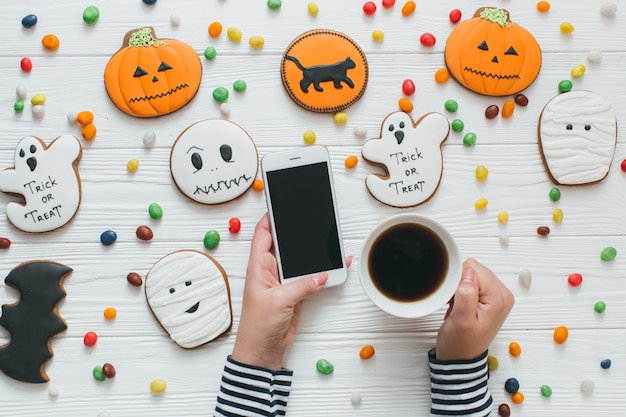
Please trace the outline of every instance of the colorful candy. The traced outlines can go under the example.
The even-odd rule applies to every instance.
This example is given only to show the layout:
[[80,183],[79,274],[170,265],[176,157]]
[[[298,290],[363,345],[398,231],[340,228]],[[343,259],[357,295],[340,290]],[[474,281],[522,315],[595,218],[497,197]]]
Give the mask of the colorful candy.
[[519,381],[515,378],[508,378],[505,382],[504,387],[507,392],[513,394],[519,391],[519,387],[520,387]]
[[170,23],[173,27],[177,27],[179,26],[181,22],[181,18],[179,14],[174,13],[170,15]]
[[103,312],[104,317],[108,320],[113,320],[116,318],[117,312],[115,308],[111,307],[107,307]]
[[249,40],[249,44],[252,48],[257,49],[261,49],[264,45],[264,37],[260,35],[253,35]]
[[553,216],[553,221],[558,223],[562,222],[564,214],[563,213],[562,209],[558,208],[557,208],[553,211],[552,218]]
[[116,373],[116,369],[113,365],[109,363],[105,363],[102,367],[102,371],[105,378],[111,378],[115,377]]
[[151,381],[150,385],[150,389],[151,393],[155,395],[159,395],[166,391],[167,386],[166,381],[162,379],[155,379]]
[[414,12],[416,8],[416,3],[411,0],[406,2],[403,6],[401,11],[402,15],[406,17],[412,15]]
[[488,200],[485,198],[480,198],[476,200],[475,204],[475,208],[478,210],[482,210],[486,208],[488,204]]
[[573,85],[572,81],[570,80],[561,80],[558,85],[558,89],[560,93],[568,92],[572,89]]
[[220,22],[215,21],[210,24],[208,28],[208,32],[210,37],[214,38],[219,37],[222,32],[222,26]]
[[581,285],[583,280],[583,276],[581,274],[577,273],[573,273],[568,276],[568,284],[573,287],[577,287]]
[[541,395],[545,398],[548,398],[552,396],[552,390],[550,386],[545,384],[540,387],[540,391]]
[[552,188],[549,193],[549,197],[552,201],[556,202],[560,200],[561,196],[561,194],[560,189],[556,188]]
[[600,8],[601,15],[605,17],[612,18],[614,17],[617,11],[617,6],[615,3],[609,2],[605,2],[607,3],[602,4]]
[[537,10],[542,13],[548,12],[550,9],[550,3],[546,1],[539,1],[536,5]]
[[153,232],[150,227],[145,225],[142,225],[136,228],[136,235],[138,239],[146,241],[151,240],[154,236]]
[[423,46],[427,47],[431,47],[435,45],[436,41],[436,39],[434,35],[430,33],[425,33],[420,36],[420,42]]
[[532,274],[528,269],[525,269],[521,270],[518,276],[518,281],[521,286],[525,288],[529,288],[532,282]]
[[383,40],[384,38],[384,32],[381,30],[377,29],[372,32],[372,39],[379,42]]
[[502,117],[505,118],[510,118],[512,115],[514,111],[515,107],[515,102],[512,100],[506,100],[502,108]]
[[314,2],[309,2],[307,6],[307,9],[310,15],[313,16],[317,16],[317,15],[319,11],[319,6]]
[[31,28],[37,24],[38,19],[36,15],[32,14],[28,14],[22,18],[21,23],[24,28]]
[[84,11],[82,16],[85,23],[89,25],[95,24],[98,20],[100,16],[100,12],[98,8],[95,6],[88,6]]
[[144,146],[149,147],[153,147],[156,142],[156,133],[153,131],[149,131],[144,134],[143,139]]
[[317,371],[325,375],[329,375],[330,374],[334,371],[334,367],[331,362],[325,359],[319,359],[316,363],[316,367]]
[[444,104],[444,108],[449,112],[453,113],[457,111],[458,109],[458,104],[455,100],[449,99]]
[[363,125],[358,125],[356,126],[355,126],[353,131],[354,131],[355,136],[359,137],[360,138],[365,138],[367,135],[367,127]]
[[39,105],[34,105],[31,110],[34,118],[40,119],[44,116],[45,112],[45,108],[43,105],[37,104]]
[[163,211],[161,207],[158,203],[151,203],[148,208],[148,213],[151,218],[157,220],[161,219],[163,216]]
[[223,87],[218,87],[213,90],[213,91],[212,95],[215,101],[219,103],[225,102],[228,98],[229,97],[229,93],[227,89]]
[[132,285],[138,287],[140,287],[143,283],[143,281],[141,275],[136,272],[131,272],[127,274],[127,282]]
[[525,95],[520,93],[521,94],[517,94],[514,99],[515,103],[516,104],[522,107],[528,106],[529,100]]
[[586,69],[585,65],[581,64],[578,64],[574,66],[571,71],[571,76],[574,78],[579,78],[583,76],[586,70]]
[[50,397],[54,398],[58,397],[60,392],[58,387],[55,385],[49,385],[48,388],[48,393]]
[[617,249],[611,246],[608,246],[602,250],[600,256],[602,261],[613,261],[615,258],[617,254]]
[[375,350],[373,346],[371,345],[367,345],[362,347],[359,353],[360,358],[366,360],[371,358],[375,354]]
[[520,404],[523,403],[524,399],[524,395],[522,392],[518,391],[519,392],[514,393],[511,398],[512,402],[516,404]]
[[345,167],[349,169],[350,169],[354,168],[357,164],[358,163],[358,159],[356,156],[352,155],[352,156],[347,157],[344,162]]
[[238,42],[240,41],[242,37],[242,33],[240,29],[236,27],[229,27],[227,30],[227,34],[229,39],[234,42]]
[[580,388],[581,392],[585,395],[589,395],[593,394],[595,388],[595,384],[593,380],[588,379],[584,380],[583,380],[580,386]]
[[156,0],[143,0],[143,3],[147,5],[153,5],[158,1]]
[[351,394],[351,403],[356,406],[360,405],[362,401],[362,395],[361,393],[357,391],[353,391]]
[[29,57],[25,57],[20,60],[20,66],[22,70],[22,71],[27,72],[27,73],[32,71],[33,66],[32,62]]
[[82,127],[81,132],[82,137],[87,141],[91,141],[95,139],[97,132],[96,126],[90,123]]
[[242,93],[246,91],[247,88],[247,84],[244,80],[240,80],[240,79],[233,82],[233,87],[234,91],[238,93]]
[[505,403],[503,403],[498,406],[498,413],[500,417],[510,417],[511,413],[510,406]]
[[412,111],[414,107],[412,102],[408,99],[404,97],[398,100],[398,105],[401,111],[408,113]]
[[267,6],[272,10],[277,10],[281,8],[282,6],[282,0],[267,0]]
[[84,337],[83,341],[85,346],[90,347],[94,346],[96,344],[98,337],[96,332],[90,331],[84,335]]
[[15,112],[20,113],[24,110],[25,105],[23,100],[19,99],[14,102],[14,106],[13,107]]
[[227,116],[230,114],[230,107],[228,103],[226,102],[222,103],[220,103],[219,108],[222,115]]
[[264,183],[262,179],[258,178],[256,178],[253,182],[252,187],[254,191],[260,192],[264,190]]
[[375,3],[372,1],[368,1],[363,5],[362,9],[365,14],[369,16],[373,15],[376,11],[377,8]]
[[203,244],[205,248],[211,250],[215,249],[219,245],[220,239],[220,235],[218,231],[214,230],[209,230],[205,235],[203,240]]
[[60,42],[57,36],[53,34],[46,34],[42,39],[42,44],[44,48],[49,50],[54,51],[58,49],[60,45]]
[[31,99],[31,104],[34,105],[42,105],[44,104],[46,100],[46,96],[42,93],[36,93]]
[[92,374],[95,380],[102,382],[106,379],[104,374],[102,366],[98,366],[100,365],[93,367]]
[[515,357],[519,357],[521,354],[521,347],[519,343],[517,342],[510,342],[509,347],[509,352],[511,356]]
[[316,135],[314,131],[310,130],[306,130],[303,135],[303,139],[306,144],[311,145],[315,143],[316,139]]
[[485,117],[488,119],[494,119],[498,116],[499,112],[499,107],[496,105],[489,105],[485,110]]
[[382,6],[385,8],[390,8],[394,6],[395,4],[395,0],[382,0]]
[[492,372],[497,370],[499,366],[499,363],[498,358],[492,355],[488,355],[487,360],[488,369]]
[[461,19],[462,15],[462,12],[458,9],[453,9],[449,14],[449,18],[450,22],[454,24],[458,23]]
[[464,145],[469,147],[474,145],[477,139],[477,135],[476,134],[472,132],[469,132],[465,134],[463,138],[463,143]]
[[76,116],[76,121],[80,124],[84,126],[85,125],[92,123],[94,119],[94,116],[92,112],[88,111],[80,111]]
[[333,119],[335,123],[340,125],[345,124],[348,120],[348,116],[346,112],[342,111],[338,111],[333,115]]
[[594,304],[594,311],[597,313],[601,314],[605,312],[606,308],[606,303],[603,301],[599,301]]
[[476,180],[483,181],[487,179],[489,172],[487,167],[483,165],[477,165],[475,171]]
[[451,124],[452,130],[455,132],[461,132],[464,128],[464,123],[462,120],[458,119],[454,119]]
[[443,68],[436,70],[434,77],[436,82],[440,84],[442,84],[448,81],[450,75],[448,70],[444,68]]
[[562,22],[560,25],[560,29],[561,33],[566,34],[564,35],[569,35],[574,32],[574,27],[572,23],[568,22]]
[[27,89],[26,85],[22,84],[19,84],[16,88],[16,94],[17,98],[22,100],[26,99],[27,95]]
[[608,369],[611,367],[612,363],[613,362],[609,359],[605,359],[601,361],[600,365],[602,369]]
[[601,63],[602,59],[602,52],[597,50],[593,50],[589,52],[588,53],[586,59],[591,64],[597,64]]
[[553,337],[554,342],[558,344],[562,344],[566,342],[568,338],[569,334],[568,329],[566,326],[559,326],[554,330]]
[[6,249],[10,248],[11,244],[11,240],[7,238],[3,237],[0,237],[0,249]]
[[626,159],[622,160],[620,164],[620,169],[621,167],[622,172],[626,172]]
[[208,46],[210,47],[205,48],[204,53],[203,52],[205,59],[209,60],[212,60],[216,58],[217,52],[216,48],[212,46]]
[[241,227],[241,222],[239,218],[234,217],[229,220],[229,232],[232,233],[237,233],[240,231]]
[[550,234],[550,230],[549,226],[539,226],[537,229],[537,234],[544,237],[549,235]]
[[135,158],[131,158],[127,163],[127,170],[132,173],[136,172],[139,166],[139,160]]
[[112,245],[116,240],[117,238],[117,234],[112,230],[105,230],[100,236],[100,240],[103,245],[108,246]]
[[410,79],[405,79],[402,84],[402,90],[404,94],[408,96],[412,96],[415,93],[416,89],[414,82]]

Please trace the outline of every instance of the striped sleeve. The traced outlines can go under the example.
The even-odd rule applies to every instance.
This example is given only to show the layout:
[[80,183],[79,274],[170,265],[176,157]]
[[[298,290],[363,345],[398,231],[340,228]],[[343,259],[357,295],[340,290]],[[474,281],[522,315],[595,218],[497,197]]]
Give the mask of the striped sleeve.
[[225,365],[218,394],[214,417],[229,417],[284,416],[286,412],[287,400],[290,394],[293,371],[285,369],[274,371],[241,363],[234,360],[229,356]]
[[488,388],[489,373],[487,363],[487,352],[476,358],[469,360],[441,361],[436,359],[434,348],[429,353],[430,378],[431,386],[431,416],[448,416],[485,417],[491,415],[493,400]]

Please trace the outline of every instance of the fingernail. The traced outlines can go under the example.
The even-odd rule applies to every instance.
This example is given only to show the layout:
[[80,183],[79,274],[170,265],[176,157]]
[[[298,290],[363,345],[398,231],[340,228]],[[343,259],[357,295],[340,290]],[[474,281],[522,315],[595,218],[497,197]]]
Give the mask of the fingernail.
[[313,278],[314,282],[319,286],[323,286],[325,284],[327,277],[327,273],[319,273],[321,274],[314,275]]
[[461,281],[464,282],[472,282],[474,281],[475,273],[472,267],[471,266],[467,266],[463,269],[462,274]]

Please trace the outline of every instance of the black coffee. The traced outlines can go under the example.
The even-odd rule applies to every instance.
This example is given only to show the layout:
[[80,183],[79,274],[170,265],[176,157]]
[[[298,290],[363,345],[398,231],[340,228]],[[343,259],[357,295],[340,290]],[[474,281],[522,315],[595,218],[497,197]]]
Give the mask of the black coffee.
[[405,223],[396,225],[383,232],[374,242],[369,253],[368,266],[370,276],[374,284],[382,294],[394,300],[405,302],[417,301],[427,297],[436,291],[442,283],[448,271],[448,253],[440,237],[429,228],[413,223]]

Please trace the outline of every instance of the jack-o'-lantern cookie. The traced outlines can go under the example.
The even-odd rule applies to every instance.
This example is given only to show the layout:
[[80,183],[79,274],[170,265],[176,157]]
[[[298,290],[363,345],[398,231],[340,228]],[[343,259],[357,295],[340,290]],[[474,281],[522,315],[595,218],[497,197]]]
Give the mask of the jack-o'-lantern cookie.
[[258,169],[258,156],[255,144],[245,130],[236,124],[222,119],[208,119],[194,124],[190,126],[180,134],[172,147],[170,159],[170,167],[172,176],[178,188],[188,197],[198,202],[206,204],[218,204],[237,198],[248,190],[253,183]]
[[538,126],[539,145],[549,174],[553,182],[562,185],[579,185],[593,183],[603,180],[607,175],[614,155],[617,137],[617,125],[616,116],[611,104],[602,97],[590,91],[571,91],[556,96],[547,103],[540,116]]
[[104,76],[106,90],[110,98],[119,109],[132,116],[139,117],[152,117],[164,115],[180,109],[194,97],[199,88],[202,75],[202,66],[197,53],[186,43],[173,39],[157,39],[153,27],[130,30],[126,35],[121,49],[112,56],[105,69]]
[[374,174],[368,176],[365,181],[368,191],[378,200],[385,204],[396,207],[409,207],[419,205],[432,197],[439,185],[443,170],[443,159],[441,145],[449,134],[450,126],[446,117],[438,113],[430,113],[425,115],[416,122],[405,112],[396,112],[387,116],[382,123],[380,137],[367,141],[362,148],[362,155],[368,162],[383,167],[386,171],[386,175]]
[[145,285],[145,294],[149,305],[157,320],[175,343],[184,348],[193,348],[209,342],[228,331],[232,324],[232,312],[229,287],[226,273],[218,262],[206,254],[193,250],[180,250],[165,256],[155,263],[146,276]]
[[28,232],[44,232],[54,230],[68,223],[78,211],[81,199],[81,183],[77,165],[82,155],[82,146],[76,137],[68,135],[64,135],[54,139],[48,147],[40,138],[32,136],[24,137],[17,145],[14,156],[15,166],[0,172],[0,188],[3,192],[22,195],[26,203],[11,202],[7,204],[6,215],[10,222],[19,229]]
[[364,53],[356,42],[344,34],[333,30],[319,29],[306,32],[297,37],[287,48],[281,62],[281,73],[283,84],[288,93],[296,103],[308,110],[316,112],[335,112],[346,108],[358,100],[364,93],[368,79],[368,64]]
[[531,33],[518,24],[511,22],[508,11],[500,8],[479,8],[473,17],[461,23],[454,28],[446,41],[445,54],[445,61],[451,75],[462,85],[480,94],[491,96],[503,96],[517,93],[525,89],[536,79],[542,64],[542,54],[538,43]]

